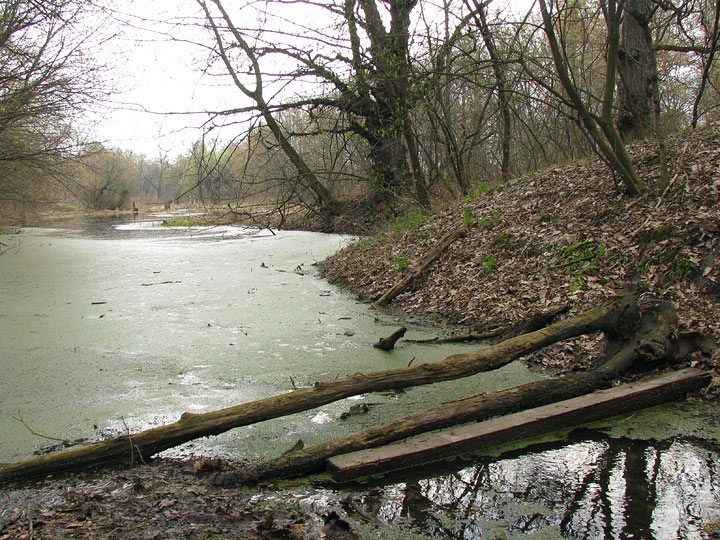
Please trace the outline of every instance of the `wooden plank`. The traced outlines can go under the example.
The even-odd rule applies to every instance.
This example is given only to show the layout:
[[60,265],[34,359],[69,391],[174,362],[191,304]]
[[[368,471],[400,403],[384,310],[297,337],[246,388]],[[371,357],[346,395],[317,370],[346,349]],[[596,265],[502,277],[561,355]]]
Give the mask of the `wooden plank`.
[[350,453],[330,458],[327,463],[334,480],[341,482],[361,477],[408,468],[442,460],[454,455],[476,451],[482,448],[506,443],[581,424],[606,418],[679,399],[689,392],[699,390],[710,382],[710,374],[697,369],[689,368],[650,379],[622,385],[575,398],[474,424],[427,434],[384,446]]

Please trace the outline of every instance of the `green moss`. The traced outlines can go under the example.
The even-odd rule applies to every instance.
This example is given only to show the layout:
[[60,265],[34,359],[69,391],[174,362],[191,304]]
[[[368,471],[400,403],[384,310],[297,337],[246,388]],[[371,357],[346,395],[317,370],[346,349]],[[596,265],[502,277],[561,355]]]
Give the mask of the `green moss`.
[[547,213],[540,216],[539,221],[541,223],[547,223],[553,221],[553,219],[554,219],[552,215]]
[[82,211],[83,209],[77,206],[66,203],[59,202],[61,203],[59,203],[54,204],[56,208],[61,210],[76,211]]
[[681,278],[685,278],[696,270],[698,266],[696,263],[689,259],[684,257],[677,257],[672,263],[670,268],[672,272],[676,274]]
[[679,251],[675,248],[669,248],[664,252],[663,257],[666,263],[672,263],[677,257]]
[[497,236],[493,239],[491,243],[491,247],[496,247],[506,242],[510,235],[509,234],[505,232]]
[[641,231],[637,234],[638,241],[642,244],[647,244],[653,242],[659,242],[668,238],[672,232],[672,226],[668,224],[659,227],[655,227]]

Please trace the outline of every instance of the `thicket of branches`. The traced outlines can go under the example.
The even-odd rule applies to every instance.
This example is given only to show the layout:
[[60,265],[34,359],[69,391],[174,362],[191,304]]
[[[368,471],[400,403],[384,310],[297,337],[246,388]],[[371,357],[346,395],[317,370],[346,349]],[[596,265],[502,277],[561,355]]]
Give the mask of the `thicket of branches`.
[[58,187],[70,181],[65,168],[78,152],[80,147],[73,123],[100,98],[102,93],[99,78],[100,65],[89,61],[89,50],[98,45],[90,19],[92,8],[88,3],[69,0],[3,0],[0,4],[0,203],[26,204],[46,200],[58,194]]
[[[718,45],[718,3],[707,0],[541,0],[524,13],[512,13],[480,0],[337,0],[317,2],[193,0],[196,6],[162,28],[162,35],[187,42],[184,32],[190,27],[205,76],[230,79],[237,93],[236,106],[208,113],[207,136],[179,157],[144,157],[98,147],[85,149],[72,172],[85,205],[117,208],[136,198],[149,202],[198,201],[232,206],[268,202],[281,212],[298,205],[329,219],[343,212],[348,202],[364,201],[392,212],[405,203],[427,208],[444,198],[468,194],[531,170],[597,153],[616,177],[618,189],[634,195],[645,188],[624,148],[627,141],[655,137],[661,165],[666,173],[664,141],[669,132],[717,120],[720,102],[715,56]],[[78,49],[51,48],[59,29],[67,31],[83,3],[59,0],[49,3],[16,0],[3,3],[0,49],[0,167],[5,167],[0,192],[6,198],[24,178],[15,168],[53,168],[55,159],[68,151],[67,120],[88,95],[79,81],[66,76]]]

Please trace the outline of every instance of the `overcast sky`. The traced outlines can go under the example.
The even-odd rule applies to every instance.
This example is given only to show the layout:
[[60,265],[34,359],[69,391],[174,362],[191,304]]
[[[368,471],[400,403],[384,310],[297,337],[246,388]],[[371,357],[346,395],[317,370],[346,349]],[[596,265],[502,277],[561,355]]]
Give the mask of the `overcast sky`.
[[[119,32],[118,37],[107,42],[98,53],[99,58],[112,67],[111,76],[117,90],[108,106],[92,118],[89,130],[92,137],[103,142],[108,147],[117,147],[156,158],[162,155],[172,159],[186,152],[203,134],[203,127],[208,118],[206,114],[191,114],[248,105],[247,101],[229,80],[222,81],[202,75],[203,48],[187,42],[200,42],[205,38],[204,29],[191,25],[172,26],[185,18],[199,17],[199,8],[195,0],[112,0],[115,21],[105,23],[104,34]],[[513,5],[524,8],[533,0],[512,0]],[[493,6],[507,5],[505,0],[495,0]],[[224,138],[230,138],[227,130]]]
[[[110,67],[109,75],[116,90],[107,106],[91,119],[90,134],[110,147],[117,147],[154,157],[161,153],[166,154],[171,158],[183,153],[202,135],[202,126],[207,117],[203,114],[187,114],[227,106],[236,96],[233,88],[212,86],[199,70],[198,61],[203,55],[202,48],[179,41],[173,41],[163,33],[170,29],[164,23],[171,23],[175,17],[197,14],[197,4],[192,0],[155,0],[151,2],[143,1],[113,2],[117,17],[133,24],[136,28],[129,27],[117,20],[115,31],[120,32],[119,36],[106,43],[98,54],[99,59]],[[201,29],[175,28],[172,35],[179,40],[202,40]],[[104,32],[110,32],[113,21],[108,21]]]

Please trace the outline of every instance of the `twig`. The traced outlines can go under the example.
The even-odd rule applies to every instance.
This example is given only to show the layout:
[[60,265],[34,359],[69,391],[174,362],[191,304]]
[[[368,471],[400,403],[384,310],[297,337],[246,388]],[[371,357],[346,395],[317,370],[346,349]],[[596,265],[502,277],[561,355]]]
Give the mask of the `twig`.
[[[680,173],[680,168],[682,165],[684,157],[690,143],[686,143],[684,146],[678,162],[678,169],[674,176],[668,183],[660,197],[655,205],[655,209],[659,208],[663,201],[670,188],[679,177]],[[632,232],[630,236],[634,237],[642,230],[643,230],[653,215],[649,214],[648,215],[641,225],[633,232]]]
[[678,170],[666,187],[658,201],[655,206],[656,210],[661,205],[665,196],[670,188],[680,175],[680,166],[682,165],[684,157],[690,143],[686,143],[681,154],[680,159],[678,165]]
[[680,171],[678,171],[673,177],[670,181],[661,195],[658,201],[655,206],[656,210],[661,205],[665,196],[670,188],[674,183],[680,175]]
[[11,526],[19,520],[25,515],[25,512],[19,509],[17,509],[17,511],[16,515],[4,523],[0,523],[0,533],[7,528]]
[[23,424],[28,430],[32,434],[39,437],[47,439],[61,442],[67,446],[71,446],[75,443],[67,439],[55,437],[50,436],[39,433],[35,431],[19,416],[12,416],[13,419]]
[[126,435],[128,439],[130,446],[130,463],[131,467],[133,466],[134,462],[134,446],[130,432],[129,428],[123,416],[121,419],[125,428]]

